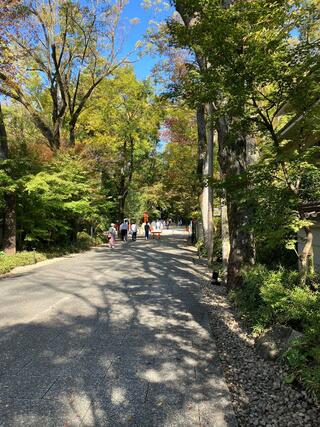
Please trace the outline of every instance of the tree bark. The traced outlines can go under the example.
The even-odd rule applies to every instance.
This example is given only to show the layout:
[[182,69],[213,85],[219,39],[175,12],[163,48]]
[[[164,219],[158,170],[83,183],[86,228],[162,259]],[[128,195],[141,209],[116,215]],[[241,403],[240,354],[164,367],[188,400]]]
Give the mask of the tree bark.
[[212,184],[213,177],[214,157],[214,129],[212,120],[213,108],[212,104],[210,102],[208,105],[208,120],[207,131],[208,135],[207,142],[207,160],[206,158],[207,167],[208,187],[207,185],[208,199],[208,237],[208,264],[212,266],[213,260],[213,252],[214,236],[215,232],[213,215],[214,211],[214,198]]
[[16,253],[16,197],[15,193],[7,193],[5,196],[5,201],[6,207],[5,205],[4,226],[4,236],[3,240],[4,252],[8,255],[12,255]]
[[[201,103],[197,109],[198,146],[198,175],[202,186],[202,190],[199,199],[202,220],[204,239],[208,254],[208,263],[211,264],[213,260],[214,227],[213,218],[213,193],[211,185],[205,181],[213,177],[213,158],[214,130],[210,119],[208,128],[207,127],[205,116],[205,106]],[[186,27],[189,28],[192,24],[192,8],[186,0],[176,0],[175,5],[176,9],[180,15]],[[207,61],[197,50],[194,51],[197,63],[201,72],[204,72],[207,68]],[[208,112],[209,118],[211,118],[212,108],[211,102],[208,106]]]
[[[246,227],[248,224],[248,213],[245,207],[241,206],[234,195],[234,191],[226,187],[226,202],[228,214],[228,220],[230,243],[230,251],[228,263],[227,282],[229,288],[241,286],[242,282],[242,276],[241,271],[244,266],[254,264],[254,250],[253,237]],[[232,118],[226,117],[222,117],[217,124],[218,132],[219,154],[219,162],[222,175],[223,178],[237,177],[245,171],[249,158],[247,158],[248,152],[247,148],[248,140],[240,136],[237,140],[232,142],[229,132],[229,123]],[[175,5],[177,10],[180,14],[187,28],[191,27],[194,14],[193,7],[185,0],[176,0]],[[195,50],[195,55],[201,72],[205,71],[208,67],[206,60],[200,53]],[[237,0],[223,0],[221,4],[223,8],[228,8]]]
[[134,156],[135,142],[133,137],[130,134],[127,139],[124,140],[123,150],[122,154],[123,160],[120,176],[119,187],[119,208],[118,212],[120,220],[123,220],[125,213],[125,204],[128,193],[132,180],[134,168]]
[[197,108],[197,122],[198,144],[198,156],[197,173],[200,180],[202,182],[203,167],[205,160],[205,152],[207,144],[206,126],[205,113],[205,107],[203,104],[199,104]]
[[69,143],[70,147],[73,147],[75,144],[75,126],[72,126],[69,130]]
[[222,251],[222,259],[224,279],[228,278],[227,277],[228,264],[229,260],[230,250],[230,241],[228,221],[228,211],[225,196],[224,194],[221,198],[221,229]]
[[[14,192],[9,192],[4,195],[5,206],[4,210],[3,233],[3,245],[4,251],[7,255],[11,255],[16,253],[16,196]],[[0,103],[0,160],[6,160],[9,154],[8,145],[7,135],[2,111]]]
[[1,103],[0,105],[0,160],[6,160],[8,157],[8,148],[7,135],[5,127],[3,115],[1,107]]
[[205,110],[205,106],[202,104],[197,107],[197,120],[198,142],[198,163],[197,170],[199,179],[201,186],[201,191],[199,199],[202,221],[203,234],[205,246],[208,247],[208,188],[205,184],[204,179],[205,181],[204,173],[207,168],[207,136],[206,129]]
[[[213,192],[210,181],[213,177],[213,157],[214,135],[213,125],[210,122],[207,126],[205,115],[205,105],[199,105],[197,109],[198,148],[198,165],[197,169],[199,178],[202,188],[199,199],[202,221],[204,240],[208,255],[208,263],[211,264],[213,260],[213,240],[214,236],[213,211]],[[210,107],[208,107],[208,113],[211,115]]]
[[313,235],[312,231],[310,227],[306,227],[304,228],[306,235],[306,239],[305,244],[301,253],[299,256],[299,266],[300,278],[300,282],[301,286],[306,284],[306,280],[308,276],[310,267],[311,267],[311,260],[313,245]]
[[[228,220],[230,244],[230,250],[227,273],[227,285],[230,289],[242,286],[242,269],[254,264],[254,258],[255,254],[253,237],[251,233],[248,229],[248,212],[245,205],[240,203],[235,193],[239,190],[227,182],[225,191],[228,214]],[[240,176],[245,170],[247,166],[247,137],[240,137],[235,141],[230,139],[229,130],[228,119],[224,118],[219,120],[218,132],[219,146],[219,161],[223,179],[229,180]],[[246,191],[245,187],[242,191]]]

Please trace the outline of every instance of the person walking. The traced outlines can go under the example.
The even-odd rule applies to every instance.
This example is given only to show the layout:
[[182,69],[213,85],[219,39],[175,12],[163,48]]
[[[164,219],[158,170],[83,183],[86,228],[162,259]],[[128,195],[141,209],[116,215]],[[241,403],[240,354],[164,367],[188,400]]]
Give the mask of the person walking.
[[132,224],[131,222],[131,227],[132,241],[136,241],[137,235],[137,225],[134,221]]
[[146,222],[144,226],[145,233],[145,237],[147,241],[149,238],[150,226],[149,222]]
[[128,240],[128,236],[127,238],[128,232],[128,221],[126,218],[120,225],[120,231],[121,239],[123,242],[127,242]]
[[117,231],[114,223],[111,223],[111,225],[108,231],[109,242],[109,246],[112,250],[113,249],[115,248],[115,242]]

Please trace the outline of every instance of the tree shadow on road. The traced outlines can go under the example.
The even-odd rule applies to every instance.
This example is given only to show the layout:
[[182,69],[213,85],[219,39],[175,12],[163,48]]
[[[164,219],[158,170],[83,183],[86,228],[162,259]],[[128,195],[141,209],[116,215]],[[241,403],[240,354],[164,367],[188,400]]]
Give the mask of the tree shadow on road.
[[[85,285],[80,281],[77,289],[73,283],[80,278],[75,274],[66,275],[64,289],[59,291],[69,296],[62,305],[31,323],[12,325],[1,330],[0,347],[0,402],[0,425],[7,426],[130,426],[176,426],[235,425],[227,390],[223,381],[214,345],[205,326],[205,311],[199,300],[199,276],[202,272],[193,265],[191,252],[182,252],[176,248],[181,242],[177,237],[159,242],[128,244],[111,253],[106,249],[96,251],[95,257],[96,261]],[[111,265],[122,270],[117,280],[107,274]],[[45,286],[52,291],[56,286],[53,276],[47,275]],[[38,287],[40,279],[35,274],[32,279]]]

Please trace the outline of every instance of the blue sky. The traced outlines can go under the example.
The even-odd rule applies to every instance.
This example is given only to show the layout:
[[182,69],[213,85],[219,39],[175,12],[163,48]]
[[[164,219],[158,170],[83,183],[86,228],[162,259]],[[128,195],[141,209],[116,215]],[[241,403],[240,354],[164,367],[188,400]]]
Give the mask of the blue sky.
[[[137,24],[132,26],[128,35],[123,50],[128,51],[132,50],[136,42],[143,39],[145,33],[150,24],[148,23],[152,20],[159,22],[172,15],[173,9],[163,9],[159,12],[155,7],[148,9],[143,8],[142,4],[142,0],[130,0],[128,5],[126,6],[123,17],[124,17],[125,21],[129,21],[134,18],[139,18],[140,22]],[[139,79],[145,79],[150,73],[152,68],[156,63],[160,59],[149,54],[141,58],[133,64],[136,74]]]

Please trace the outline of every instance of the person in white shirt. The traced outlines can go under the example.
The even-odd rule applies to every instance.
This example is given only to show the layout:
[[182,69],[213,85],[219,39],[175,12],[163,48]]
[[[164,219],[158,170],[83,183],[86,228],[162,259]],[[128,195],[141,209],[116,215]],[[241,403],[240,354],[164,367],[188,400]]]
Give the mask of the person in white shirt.
[[128,220],[125,219],[121,224],[120,226],[120,230],[121,240],[125,242],[129,241],[128,240]]
[[136,241],[137,235],[137,225],[134,221],[132,224],[131,222],[131,227],[132,241]]

